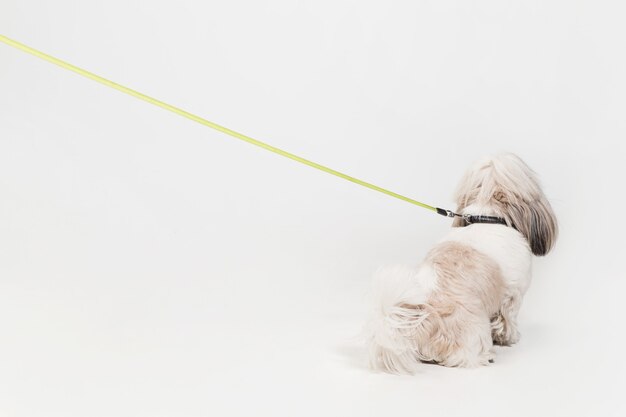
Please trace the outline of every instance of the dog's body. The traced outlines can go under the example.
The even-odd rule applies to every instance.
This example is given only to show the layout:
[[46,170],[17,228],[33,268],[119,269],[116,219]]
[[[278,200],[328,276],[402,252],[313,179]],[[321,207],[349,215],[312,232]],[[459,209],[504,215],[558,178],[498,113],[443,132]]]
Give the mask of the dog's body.
[[432,249],[417,269],[393,268],[380,271],[376,278],[378,301],[371,324],[370,357],[373,367],[393,372],[412,372],[419,362],[433,362],[447,366],[473,367],[487,364],[494,358],[493,343],[509,345],[519,341],[516,319],[523,297],[530,283],[532,254],[542,256],[551,249],[556,238],[557,228],[556,219],[533,173],[521,159],[511,154],[505,154],[494,158],[483,160],[466,174],[457,191],[457,213],[501,217],[507,224],[466,224],[462,217],[456,218],[448,235]]

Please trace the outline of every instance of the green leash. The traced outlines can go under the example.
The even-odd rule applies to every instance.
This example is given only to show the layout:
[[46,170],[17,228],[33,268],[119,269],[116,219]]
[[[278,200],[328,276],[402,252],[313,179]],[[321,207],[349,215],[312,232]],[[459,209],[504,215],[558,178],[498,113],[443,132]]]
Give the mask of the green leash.
[[260,147],[274,153],[359,185],[438,213],[448,217],[454,217],[454,213],[448,210],[434,207],[375,185],[340,172],[273,146],[240,133],[210,121],[179,108],[114,82],[71,64],[4,36],[0,34],[0,41],[11,46],[90,79],[169,111],[253,145]]

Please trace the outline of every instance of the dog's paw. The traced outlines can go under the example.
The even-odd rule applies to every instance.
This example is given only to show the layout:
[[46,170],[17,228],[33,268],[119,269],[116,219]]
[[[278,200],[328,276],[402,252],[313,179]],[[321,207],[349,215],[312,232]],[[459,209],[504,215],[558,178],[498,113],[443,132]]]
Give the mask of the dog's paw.
[[486,366],[490,364],[494,363],[496,355],[495,351],[493,348],[481,353],[478,358],[478,364],[481,366]]
[[520,333],[515,329],[507,331],[503,328],[499,331],[495,331],[495,328],[492,334],[493,343],[502,346],[510,346],[519,342],[520,338]]

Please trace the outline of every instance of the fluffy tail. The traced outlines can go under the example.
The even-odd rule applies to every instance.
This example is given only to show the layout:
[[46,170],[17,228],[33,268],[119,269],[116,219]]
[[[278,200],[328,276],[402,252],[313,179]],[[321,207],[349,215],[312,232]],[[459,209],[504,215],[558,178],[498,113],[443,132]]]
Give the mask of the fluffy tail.
[[419,362],[416,340],[416,335],[422,324],[429,314],[426,310],[424,304],[427,297],[426,291],[419,286],[417,270],[406,267],[394,266],[378,270],[374,277],[374,286],[373,290],[374,303],[373,316],[366,329],[368,337],[370,364],[373,368],[395,373],[413,373]]

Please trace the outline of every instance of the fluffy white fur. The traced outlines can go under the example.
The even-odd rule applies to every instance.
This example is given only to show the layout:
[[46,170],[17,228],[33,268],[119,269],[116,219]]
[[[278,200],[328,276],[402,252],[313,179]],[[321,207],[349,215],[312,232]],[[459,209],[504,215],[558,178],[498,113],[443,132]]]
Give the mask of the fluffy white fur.
[[420,362],[430,362],[447,366],[474,367],[487,364],[494,359],[493,344],[510,345],[518,342],[517,315],[524,295],[530,283],[532,255],[544,256],[553,246],[557,236],[557,222],[549,203],[544,195],[534,172],[518,157],[512,154],[503,154],[477,162],[465,175],[456,192],[457,213],[464,214],[498,216],[504,218],[508,225],[478,223],[469,225],[461,218],[456,218],[450,231],[428,254],[418,268],[396,267],[382,269],[375,275],[374,286],[376,304],[368,326],[370,359],[372,367],[395,373],[413,373]]

